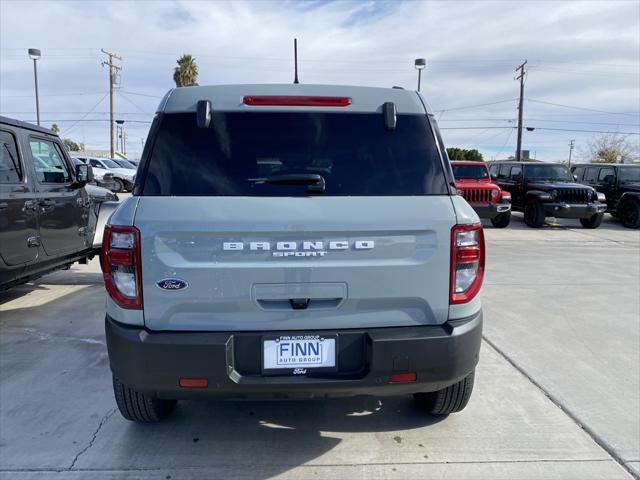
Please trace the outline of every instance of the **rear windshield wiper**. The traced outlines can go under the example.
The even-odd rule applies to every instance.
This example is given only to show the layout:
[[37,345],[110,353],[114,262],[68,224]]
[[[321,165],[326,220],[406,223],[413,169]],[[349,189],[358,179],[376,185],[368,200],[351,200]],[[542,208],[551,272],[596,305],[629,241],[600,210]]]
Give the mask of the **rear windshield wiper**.
[[258,184],[262,183],[282,185],[307,185],[307,192],[325,192],[325,180],[323,176],[318,174],[278,174],[267,177],[259,178],[249,178],[247,181]]

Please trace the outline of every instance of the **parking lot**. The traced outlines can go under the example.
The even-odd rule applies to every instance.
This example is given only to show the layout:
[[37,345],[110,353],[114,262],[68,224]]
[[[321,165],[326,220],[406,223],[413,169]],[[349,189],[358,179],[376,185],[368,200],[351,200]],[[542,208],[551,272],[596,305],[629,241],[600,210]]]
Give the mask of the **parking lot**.
[[13,479],[40,478],[267,478],[530,478],[621,479],[640,474],[640,232],[622,228],[608,216],[598,230],[583,230],[577,221],[549,222],[540,230],[527,229],[517,213],[509,229],[486,229],[488,260],[484,289],[485,336],[473,397],[464,412],[445,418],[428,417],[414,408],[411,398],[360,398],[295,402],[181,402],[176,412],[161,425],[138,425],[125,421],[116,410],[103,331],[105,293],[97,261],[49,275],[37,281],[0,294],[0,477]]

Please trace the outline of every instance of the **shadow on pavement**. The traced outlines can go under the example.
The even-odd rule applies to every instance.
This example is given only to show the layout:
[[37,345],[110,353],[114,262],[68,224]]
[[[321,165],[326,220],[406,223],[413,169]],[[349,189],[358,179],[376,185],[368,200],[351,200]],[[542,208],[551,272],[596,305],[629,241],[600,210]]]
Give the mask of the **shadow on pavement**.
[[[317,459],[340,445],[341,451],[353,458],[377,460],[366,446],[372,443],[355,440],[369,434],[380,443],[388,442],[390,448],[406,443],[405,431],[436,424],[446,418],[427,415],[416,408],[410,396],[384,398],[362,397],[323,400],[254,402],[190,401],[179,402],[177,410],[161,424],[137,425],[121,420],[117,411],[114,416],[120,421],[110,422],[109,433],[105,432],[101,442],[108,445],[111,468],[116,464],[120,468],[169,468],[174,469],[237,465],[238,470],[249,469],[253,478],[268,478],[308,463],[324,463]],[[130,455],[136,449],[150,465],[141,465],[138,459]],[[159,452],[158,458],[148,454],[149,450]],[[340,457],[340,452],[334,452],[332,458]],[[355,437],[344,433],[359,433]],[[105,453],[99,446],[98,451]]]

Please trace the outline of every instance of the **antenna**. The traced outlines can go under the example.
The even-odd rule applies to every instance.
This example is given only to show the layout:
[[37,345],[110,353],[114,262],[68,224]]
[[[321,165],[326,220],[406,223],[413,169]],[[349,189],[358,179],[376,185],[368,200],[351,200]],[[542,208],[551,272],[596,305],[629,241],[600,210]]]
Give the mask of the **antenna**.
[[294,38],[294,84],[299,84],[298,75],[298,71],[297,50],[297,38]]

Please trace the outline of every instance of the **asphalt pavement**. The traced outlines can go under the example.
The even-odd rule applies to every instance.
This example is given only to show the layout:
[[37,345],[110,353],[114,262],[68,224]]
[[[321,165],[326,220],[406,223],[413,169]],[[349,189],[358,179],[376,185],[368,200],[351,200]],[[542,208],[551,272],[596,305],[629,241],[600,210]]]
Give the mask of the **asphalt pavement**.
[[158,425],[135,425],[121,418],[113,398],[103,328],[105,294],[97,262],[48,275],[41,280],[0,293],[0,479],[54,478],[221,479],[375,478],[564,479],[626,479],[640,474],[640,231],[625,230],[609,217],[599,230],[584,230],[574,221],[551,222],[540,230],[527,229],[517,214],[511,227],[503,230],[487,228],[488,269],[484,289],[485,335],[474,393],[466,410],[446,418],[429,417],[416,409],[409,397],[267,402],[182,402],[168,420]]

